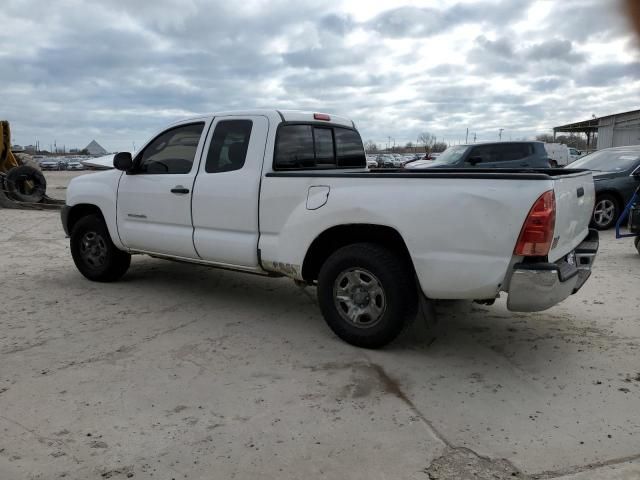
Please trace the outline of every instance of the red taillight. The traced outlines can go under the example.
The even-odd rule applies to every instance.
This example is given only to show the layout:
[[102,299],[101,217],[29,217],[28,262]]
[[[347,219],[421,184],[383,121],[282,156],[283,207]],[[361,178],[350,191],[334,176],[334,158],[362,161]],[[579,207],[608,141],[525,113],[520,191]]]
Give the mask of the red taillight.
[[536,201],[530,211],[523,225],[518,241],[514,250],[514,254],[520,256],[546,256],[550,250],[553,239],[555,224],[556,207],[554,191],[550,190],[541,195]]
[[331,119],[329,115],[328,114],[318,113],[314,113],[314,118],[315,120],[330,121]]

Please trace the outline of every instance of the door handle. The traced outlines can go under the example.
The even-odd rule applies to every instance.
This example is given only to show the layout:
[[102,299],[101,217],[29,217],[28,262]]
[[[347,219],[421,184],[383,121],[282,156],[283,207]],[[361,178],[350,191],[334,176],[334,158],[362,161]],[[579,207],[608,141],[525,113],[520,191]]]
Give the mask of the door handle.
[[179,185],[171,189],[171,192],[175,194],[188,194],[190,190],[182,186]]

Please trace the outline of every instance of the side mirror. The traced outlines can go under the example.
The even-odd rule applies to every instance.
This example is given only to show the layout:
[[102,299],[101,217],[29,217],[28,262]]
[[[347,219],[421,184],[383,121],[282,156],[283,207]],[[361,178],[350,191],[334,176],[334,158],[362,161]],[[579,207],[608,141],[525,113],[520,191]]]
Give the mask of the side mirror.
[[474,157],[470,157],[466,162],[474,166],[479,163],[482,163],[483,160],[482,157],[478,156],[472,156]]
[[129,171],[133,165],[133,161],[131,153],[127,152],[119,152],[114,155],[113,164],[116,169],[123,171]]

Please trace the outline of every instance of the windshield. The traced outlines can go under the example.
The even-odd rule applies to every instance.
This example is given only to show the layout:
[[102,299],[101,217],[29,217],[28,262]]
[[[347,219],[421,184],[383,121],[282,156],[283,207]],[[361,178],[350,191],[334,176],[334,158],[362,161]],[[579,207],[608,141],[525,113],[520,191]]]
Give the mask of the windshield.
[[640,159],[640,150],[604,150],[595,152],[570,164],[570,168],[581,168],[598,171],[607,171],[611,172],[628,170],[634,166]]
[[460,145],[458,146],[453,146],[446,149],[443,153],[438,155],[437,160],[437,164],[453,164],[457,163],[464,154],[469,147],[469,146]]

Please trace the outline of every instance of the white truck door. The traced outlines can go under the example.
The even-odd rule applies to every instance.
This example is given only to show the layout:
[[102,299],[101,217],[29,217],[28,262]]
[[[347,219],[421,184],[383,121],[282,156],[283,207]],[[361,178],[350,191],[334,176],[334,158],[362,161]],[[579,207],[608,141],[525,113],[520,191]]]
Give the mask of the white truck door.
[[259,233],[258,205],[261,175],[269,126],[267,116],[225,116],[215,118],[204,148],[205,155],[195,182],[192,205],[194,232],[194,242],[197,252],[202,259],[219,264],[254,269],[260,268],[257,253]]
[[192,190],[205,138],[206,127],[209,122],[197,121],[171,127],[154,138],[135,158],[133,171],[122,176],[118,187],[117,210],[118,233],[124,245],[131,249],[154,253],[190,258],[198,258],[193,243],[193,230],[191,214],[191,204]]

